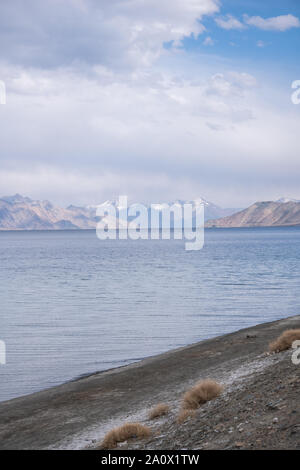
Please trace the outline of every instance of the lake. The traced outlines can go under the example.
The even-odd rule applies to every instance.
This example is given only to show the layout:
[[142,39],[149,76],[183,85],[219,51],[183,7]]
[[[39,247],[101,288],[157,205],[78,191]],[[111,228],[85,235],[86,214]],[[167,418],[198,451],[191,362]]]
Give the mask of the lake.
[[5,341],[7,350],[7,365],[0,365],[0,401],[6,400],[50,387],[86,374],[128,364],[148,356],[263,322],[270,321],[300,313],[300,227],[288,228],[210,229],[205,231],[205,245],[202,251],[184,251],[184,240],[113,240],[100,241],[92,231],[0,232],[0,267],[1,310],[0,339]]

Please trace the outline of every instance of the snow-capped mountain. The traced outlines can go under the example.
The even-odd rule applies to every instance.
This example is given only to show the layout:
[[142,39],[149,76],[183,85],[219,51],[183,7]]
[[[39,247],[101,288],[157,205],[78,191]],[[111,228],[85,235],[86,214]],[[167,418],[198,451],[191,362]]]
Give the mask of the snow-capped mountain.
[[293,202],[297,203],[300,202],[300,200],[295,199],[291,198],[283,197],[279,199],[274,202],[285,203]]
[[[126,210],[120,206],[118,201],[106,201],[98,205],[90,205],[82,207],[73,205],[63,208],[54,205],[48,201],[35,200],[17,194],[13,196],[8,196],[0,198],[0,230],[38,230],[81,229],[95,229],[97,222],[102,219],[95,214],[98,207],[104,209],[110,206],[115,207],[118,220],[117,225],[120,229],[124,227],[123,219],[127,218],[128,214]],[[194,209],[201,204],[204,204],[205,210],[205,220],[212,219],[216,219],[234,214],[240,209],[224,209],[199,197],[198,199],[190,201],[179,200],[164,204],[153,204],[154,210],[160,211],[164,207],[174,205],[181,205],[191,203]],[[151,205],[146,205],[148,212],[148,217],[150,217]],[[112,221],[111,216],[106,216],[106,221]],[[129,221],[133,220],[135,216],[128,217]],[[129,203],[132,208],[135,206]]]

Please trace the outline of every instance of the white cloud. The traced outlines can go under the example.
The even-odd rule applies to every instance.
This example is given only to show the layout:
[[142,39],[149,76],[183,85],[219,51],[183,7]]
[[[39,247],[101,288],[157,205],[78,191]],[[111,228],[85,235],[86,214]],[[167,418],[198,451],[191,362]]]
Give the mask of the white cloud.
[[[280,106],[266,104],[255,79],[253,69],[236,66],[236,70],[228,70],[229,62],[215,56],[206,62],[205,55],[190,56],[179,45],[185,36],[196,36],[204,31],[203,15],[218,13],[219,0],[112,0],[108,1],[90,0],[26,0],[2,0],[0,23],[5,22],[2,30],[11,32],[3,52],[3,62],[0,66],[0,77],[7,84],[7,105],[0,108],[1,147],[0,184],[2,193],[22,192],[36,198],[47,198],[62,203],[90,203],[127,193],[135,199],[168,200],[180,197],[187,199],[202,195],[223,205],[235,205],[234,194],[251,191],[251,176],[258,188],[260,175],[263,192],[270,181],[277,183],[276,192],[284,193],[279,184],[282,179],[299,186],[300,173],[297,136],[300,115],[292,116]],[[240,21],[227,16],[225,29],[242,29]],[[176,45],[168,51],[164,46],[164,42],[172,42]],[[207,46],[214,40],[206,35]],[[281,167],[287,168],[286,180]]]
[[256,47],[262,48],[266,46],[266,43],[264,41],[260,40],[258,40],[256,44],[258,46]]
[[[216,13],[219,9],[219,0],[111,0],[107,1],[91,0],[43,0],[42,5],[40,0],[15,0],[12,5],[11,0],[1,0],[0,33],[0,42],[7,45],[2,51],[2,58],[11,63],[47,68],[87,64],[101,64],[116,70],[148,66],[164,52],[164,43],[171,42],[178,47],[184,37],[192,35],[196,37],[205,30],[201,22],[204,16]],[[8,41],[7,31],[10,32]]]
[[35,199],[41,199],[45,194],[51,201],[66,207],[71,203],[77,205],[99,204],[108,199],[117,199],[121,194],[126,194],[131,202],[167,202],[178,199],[180,194],[186,195],[186,199],[199,197],[199,188],[197,182],[193,182],[184,176],[171,176],[166,172],[154,172],[156,173],[137,171],[109,171],[105,170],[96,172],[82,171],[81,172],[71,169],[63,171],[59,166],[37,166],[30,170],[0,169],[0,176],[1,196],[19,193]]
[[259,16],[255,16],[249,17],[248,15],[244,15],[243,18],[244,23],[230,14],[223,17],[219,17],[215,18],[215,22],[216,22],[218,26],[226,30],[241,30],[246,29],[247,25],[256,27],[263,30],[276,31],[285,31],[294,27],[300,27],[300,22],[298,18],[291,14],[268,18],[265,19]]
[[241,30],[245,29],[245,25],[240,21],[236,18],[229,14],[224,17],[217,17],[215,20],[218,26],[226,30],[232,30],[234,29]]
[[245,73],[236,72],[232,71],[225,76],[223,73],[219,73],[212,76],[208,83],[208,85],[206,88],[206,93],[209,95],[216,95],[224,98],[225,97],[230,98],[231,101],[237,96],[242,102],[242,97],[244,97],[247,90],[257,86],[257,81],[252,75]]
[[232,84],[240,87],[245,89],[248,88],[252,88],[257,86],[258,84],[256,78],[252,75],[248,73],[242,72],[234,72],[234,71],[229,73],[230,81],[231,79]]
[[257,28],[268,31],[280,31],[282,32],[290,29],[296,27],[300,27],[300,22],[298,18],[290,14],[286,15],[283,15],[275,17],[267,18],[265,19],[259,16],[254,16],[250,17],[244,14],[244,20],[248,25],[257,27]]
[[[6,69],[6,80],[9,90],[8,105],[1,110],[0,125],[2,130],[0,183],[3,193],[21,192],[30,196],[52,199],[61,203],[91,203],[116,196],[121,192],[139,200],[147,199],[161,201],[179,197],[192,198],[202,194],[213,200],[229,184],[233,187],[244,182],[244,192],[251,184],[250,174],[267,174],[275,180],[278,174],[283,179],[281,164],[294,169],[293,174],[299,177],[297,130],[300,119],[290,118],[282,109],[280,115],[264,106],[256,96],[259,91],[255,77],[245,72],[233,71],[216,74],[207,79],[179,77],[169,72],[155,70],[123,76],[98,67],[89,77],[66,70],[40,71],[36,69],[26,70],[16,68]],[[233,205],[236,201],[227,199],[219,200],[220,205]],[[263,189],[267,185],[265,178]]]
[[214,46],[215,42],[210,36],[207,36],[203,42],[204,45],[207,46]]

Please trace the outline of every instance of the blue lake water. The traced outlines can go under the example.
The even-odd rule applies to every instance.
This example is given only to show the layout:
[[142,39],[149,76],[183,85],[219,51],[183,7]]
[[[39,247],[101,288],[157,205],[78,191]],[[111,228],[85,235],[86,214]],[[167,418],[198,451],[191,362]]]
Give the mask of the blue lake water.
[[0,337],[7,344],[7,365],[0,365],[0,401],[47,388],[82,375],[130,363],[145,357],[252,325],[300,313],[300,227],[296,228],[216,229],[206,230],[204,250],[188,252],[184,250],[184,240],[99,241],[93,231],[29,232],[0,232],[0,279],[1,301]]

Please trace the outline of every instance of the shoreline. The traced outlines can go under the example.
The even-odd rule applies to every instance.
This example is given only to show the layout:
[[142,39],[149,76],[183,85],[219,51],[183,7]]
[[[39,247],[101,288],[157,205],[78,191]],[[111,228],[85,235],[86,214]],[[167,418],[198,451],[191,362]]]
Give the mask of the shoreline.
[[[206,221],[204,226],[205,230],[218,229],[255,229],[259,228],[264,229],[268,229],[275,228],[273,229],[284,228],[300,228],[300,223],[294,224],[267,225],[254,225],[232,226],[218,226],[210,225],[206,226]],[[57,232],[96,232],[96,227],[94,228],[86,228],[80,229],[82,228],[66,229],[26,229],[20,228],[12,229],[0,228],[0,233],[12,233],[16,232],[18,233],[22,232],[26,233],[31,232],[50,232],[48,233]],[[174,232],[174,228],[170,228],[170,233]],[[161,231],[163,229],[158,229]],[[152,229],[148,229],[149,231]]]
[[11,398],[0,401],[0,408],[2,404],[13,402],[15,400],[23,399],[56,389],[69,384],[76,383],[82,380],[108,373],[114,373],[120,371],[125,368],[130,368],[130,366],[134,366],[142,363],[148,360],[157,359],[168,354],[176,353],[200,344],[203,344],[207,341],[211,341],[240,332],[259,327],[261,325],[274,323],[285,320],[285,319],[294,318],[294,316],[290,317],[285,317],[270,321],[270,322],[259,323],[251,326],[246,326],[237,330],[232,331],[223,335],[212,336],[212,337],[186,344],[187,345],[172,348],[160,353],[154,354],[130,361],[124,360],[125,364],[101,370],[96,370],[77,375],[73,377],[51,386],[47,386],[44,388]]
[[300,327],[300,315],[258,325],[182,347],[126,365],[90,374],[73,380],[52,388],[0,403],[0,449],[78,449],[93,445],[103,437],[104,432],[125,421],[146,421],[149,408],[161,401],[167,402],[175,409],[184,390],[201,378],[215,378],[224,383],[242,379],[252,374],[269,367],[272,361],[279,359],[285,355],[267,356],[266,353],[269,343],[286,329]]

